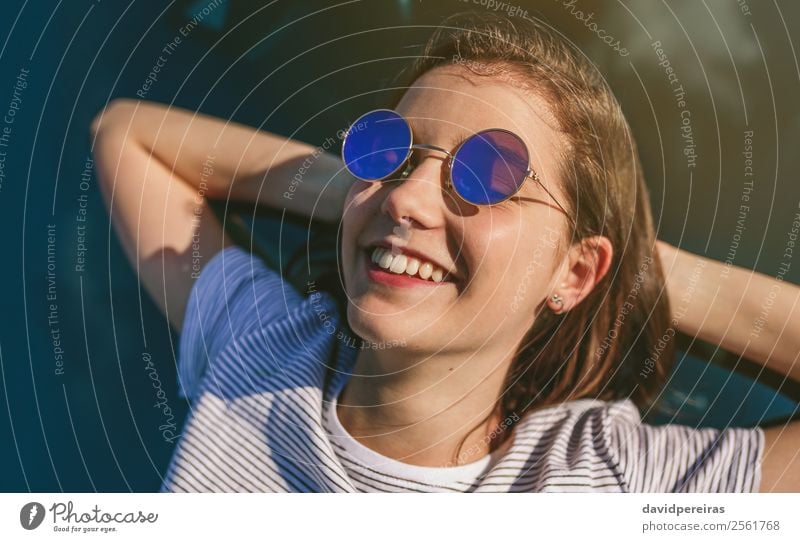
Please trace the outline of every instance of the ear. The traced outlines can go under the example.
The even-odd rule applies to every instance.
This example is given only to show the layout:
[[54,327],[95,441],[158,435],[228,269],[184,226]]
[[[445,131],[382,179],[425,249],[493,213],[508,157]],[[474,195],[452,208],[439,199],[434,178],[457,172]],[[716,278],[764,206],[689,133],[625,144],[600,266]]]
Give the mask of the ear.
[[[609,239],[603,236],[593,236],[585,238],[574,244],[569,249],[562,266],[560,282],[556,281],[556,286],[550,294],[547,301],[550,308],[556,313],[563,313],[577,306],[593,289],[609,270],[613,255],[613,247]],[[554,303],[553,294],[560,296],[562,303]]]

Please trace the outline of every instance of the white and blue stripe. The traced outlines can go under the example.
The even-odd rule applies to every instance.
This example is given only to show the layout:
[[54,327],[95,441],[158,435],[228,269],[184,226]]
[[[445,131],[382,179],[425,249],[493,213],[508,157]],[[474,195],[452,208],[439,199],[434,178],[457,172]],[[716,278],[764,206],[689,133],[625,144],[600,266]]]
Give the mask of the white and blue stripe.
[[[192,287],[179,344],[179,393],[191,401],[191,408],[161,489],[174,492],[549,492],[570,491],[635,492],[748,492],[758,490],[764,435],[760,428],[694,429],[680,425],[654,426],[642,424],[638,410],[629,399],[610,402],[582,399],[527,413],[517,424],[514,443],[504,456],[482,469],[439,469],[410,466],[400,469],[387,458],[387,467],[363,463],[357,441],[342,433],[330,405],[344,387],[358,351],[328,332],[341,324],[335,300],[324,292],[305,298],[256,257],[233,245],[212,257]],[[322,391],[326,368],[331,363],[336,367],[329,390]],[[324,313],[333,326],[322,326]]]

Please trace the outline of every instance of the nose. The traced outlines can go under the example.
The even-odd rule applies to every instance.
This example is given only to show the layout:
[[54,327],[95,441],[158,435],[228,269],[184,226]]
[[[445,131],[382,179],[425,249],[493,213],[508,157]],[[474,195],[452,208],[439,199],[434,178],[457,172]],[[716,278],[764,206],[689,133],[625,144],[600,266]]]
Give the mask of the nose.
[[[392,183],[394,187],[389,191],[381,204],[381,210],[392,218],[396,223],[401,223],[406,219],[410,219],[421,227],[426,228],[435,227],[442,219],[446,195],[443,190],[443,181],[446,171],[447,155],[414,149],[409,160],[408,166],[401,179]],[[419,153],[419,157],[415,164],[413,153]]]

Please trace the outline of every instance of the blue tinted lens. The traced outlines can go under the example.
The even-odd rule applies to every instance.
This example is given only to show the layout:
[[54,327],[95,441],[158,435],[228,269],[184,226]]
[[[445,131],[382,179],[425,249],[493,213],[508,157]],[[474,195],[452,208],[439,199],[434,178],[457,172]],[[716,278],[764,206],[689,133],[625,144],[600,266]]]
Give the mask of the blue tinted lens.
[[351,174],[363,180],[377,180],[385,178],[398,169],[404,162],[408,155],[412,139],[410,127],[403,117],[391,110],[379,110],[365,114],[356,121],[347,132],[342,151],[345,164]]
[[477,205],[495,204],[508,198],[517,192],[526,178],[528,169],[528,153],[526,145],[517,135],[501,130],[490,130],[476,134],[465,141],[459,148],[454,157],[451,171],[453,186],[464,200]]

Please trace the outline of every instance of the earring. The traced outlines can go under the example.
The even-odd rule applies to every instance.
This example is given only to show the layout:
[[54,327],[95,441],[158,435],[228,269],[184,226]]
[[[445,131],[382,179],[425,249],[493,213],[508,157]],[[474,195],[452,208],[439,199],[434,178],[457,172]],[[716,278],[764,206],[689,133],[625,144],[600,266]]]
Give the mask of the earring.
[[558,294],[554,293],[551,298],[553,302],[560,306],[559,307],[558,310],[554,311],[556,314],[560,313],[562,308],[563,308],[563,301],[562,297]]

